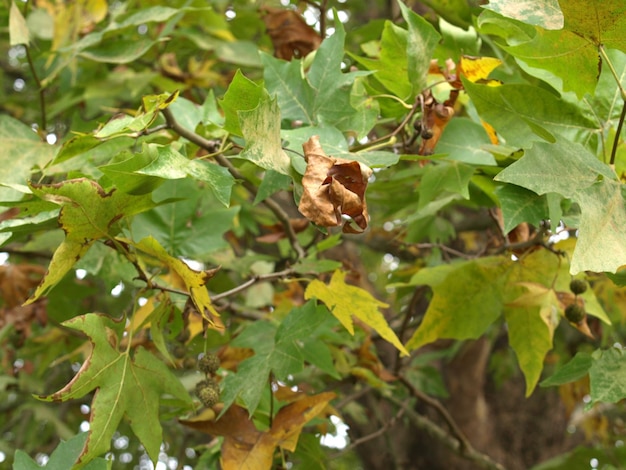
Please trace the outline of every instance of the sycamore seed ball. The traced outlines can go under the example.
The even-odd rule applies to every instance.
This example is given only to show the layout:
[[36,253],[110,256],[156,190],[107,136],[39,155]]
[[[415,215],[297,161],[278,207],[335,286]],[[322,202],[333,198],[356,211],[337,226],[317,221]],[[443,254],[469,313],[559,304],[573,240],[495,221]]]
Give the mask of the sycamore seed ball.
[[585,316],[585,312],[584,308],[579,305],[574,303],[567,306],[565,310],[565,315],[566,319],[572,323],[577,324],[583,320]]
[[207,374],[214,374],[219,368],[220,364],[220,360],[217,355],[213,354],[206,354],[198,361],[198,366],[199,370]]
[[569,287],[572,293],[576,295],[578,295],[584,293],[587,289],[587,282],[581,279],[573,279],[570,283]]

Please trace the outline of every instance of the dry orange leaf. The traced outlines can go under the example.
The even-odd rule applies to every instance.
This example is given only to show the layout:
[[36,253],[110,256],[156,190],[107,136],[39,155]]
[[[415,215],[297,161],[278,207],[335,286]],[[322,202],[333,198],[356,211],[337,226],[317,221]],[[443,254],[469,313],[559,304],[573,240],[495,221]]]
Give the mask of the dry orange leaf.
[[[348,216],[351,220],[344,223],[342,230],[346,233],[359,233],[366,229],[368,224],[368,217],[365,193],[372,170],[360,162],[327,156],[320,145],[318,136],[312,136],[303,146],[307,166],[302,181],[304,191],[298,207],[302,214],[316,224],[324,227],[339,226],[343,224],[343,216]],[[359,229],[353,227],[351,221],[357,225]]]
[[265,6],[261,10],[266,27],[275,49],[275,56],[281,59],[290,60],[294,57],[304,57],[320,46],[322,39],[318,33],[310,26],[306,23],[302,16],[297,12],[293,10],[274,8]]
[[335,396],[331,391],[316,395],[308,396],[283,407],[276,415],[269,430],[262,432],[257,429],[245,409],[234,404],[217,420],[209,419],[205,420],[199,419],[181,420],[182,424],[213,436],[224,436],[224,441],[221,451],[221,465],[224,470],[270,470],[272,466],[275,448],[280,447],[292,452],[296,448],[298,439],[303,427],[310,421],[321,413]]

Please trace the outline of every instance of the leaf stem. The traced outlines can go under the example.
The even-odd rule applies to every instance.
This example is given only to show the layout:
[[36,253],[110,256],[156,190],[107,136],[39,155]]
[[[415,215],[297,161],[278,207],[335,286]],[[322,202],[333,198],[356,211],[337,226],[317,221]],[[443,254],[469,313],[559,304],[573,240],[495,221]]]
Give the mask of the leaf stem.
[[616,154],[624,121],[626,117],[626,102],[623,102],[622,107],[622,111],[620,115],[619,121],[611,152],[611,155],[609,163],[612,167],[615,163]]
[[617,84],[623,102],[622,105],[622,111],[619,120],[614,140],[609,163],[612,167],[615,163],[616,153],[624,121],[626,117],[626,91],[622,85],[620,78],[605,50],[604,46],[601,43],[599,47],[599,52],[602,58],[609,68]]
[[[268,198],[262,202],[279,220],[282,224],[293,249],[296,253],[298,259],[303,258],[305,253],[298,240],[295,231],[291,225],[289,216],[274,199]],[[182,137],[207,150],[210,152],[214,150],[214,144],[210,141],[190,130],[182,126],[177,122],[169,108],[166,108],[161,110],[166,120],[168,127]],[[239,171],[227,158],[220,154],[216,154],[214,158],[218,164],[226,168],[235,179],[239,180],[244,187],[251,195],[256,196],[258,190],[256,186],[242,174]]]

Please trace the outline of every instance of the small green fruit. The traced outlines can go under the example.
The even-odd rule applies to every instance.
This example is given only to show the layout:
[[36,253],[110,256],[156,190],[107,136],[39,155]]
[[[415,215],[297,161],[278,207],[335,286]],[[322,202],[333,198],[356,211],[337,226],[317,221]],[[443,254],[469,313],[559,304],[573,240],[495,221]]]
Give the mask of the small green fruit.
[[572,323],[577,324],[581,322],[584,318],[586,314],[584,308],[578,304],[574,303],[567,306],[565,310],[565,318]]
[[572,293],[576,295],[582,294],[586,291],[588,286],[586,281],[585,281],[581,279],[574,279],[570,282],[569,287]]
[[218,356],[214,354],[206,354],[198,361],[198,366],[199,370],[207,374],[214,374],[219,369],[220,365],[220,360]]

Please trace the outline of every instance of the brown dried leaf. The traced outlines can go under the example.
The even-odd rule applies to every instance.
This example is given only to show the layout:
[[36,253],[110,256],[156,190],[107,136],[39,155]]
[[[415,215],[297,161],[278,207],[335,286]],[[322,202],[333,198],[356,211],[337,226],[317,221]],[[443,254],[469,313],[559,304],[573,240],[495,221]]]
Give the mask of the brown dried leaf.
[[449,99],[443,103],[439,103],[429,92],[424,92],[424,103],[423,116],[422,120],[424,124],[424,128],[431,132],[431,138],[423,138],[418,153],[420,155],[432,155],[445,127],[455,114],[454,105],[458,96],[458,90],[451,90]]
[[326,227],[342,225],[342,215],[349,216],[360,229],[354,228],[349,220],[343,226],[344,233],[359,233],[366,229],[368,224],[368,216],[365,196],[368,180],[372,172],[370,168],[360,162],[327,156],[321,147],[318,136],[312,136],[303,146],[307,167],[302,182],[304,191],[299,206],[300,213],[318,225]]
[[200,419],[181,420],[182,424],[213,436],[224,436],[224,443],[221,450],[221,462],[223,470],[268,470],[272,468],[274,452],[277,446],[294,452],[302,428],[311,420],[321,413],[335,396],[333,392],[327,392],[316,395],[305,397],[284,407],[277,413],[269,430],[264,432],[258,431],[245,409],[236,405],[231,406],[218,420],[208,419]]
[[320,36],[312,27],[308,25],[300,14],[296,11],[269,7],[265,6],[261,10],[264,22],[275,49],[275,56],[281,59],[290,60],[294,57],[303,57],[319,47],[322,40]]

